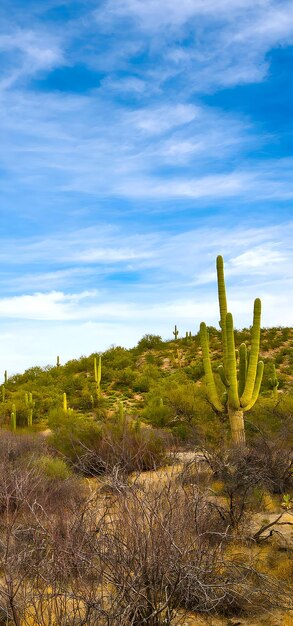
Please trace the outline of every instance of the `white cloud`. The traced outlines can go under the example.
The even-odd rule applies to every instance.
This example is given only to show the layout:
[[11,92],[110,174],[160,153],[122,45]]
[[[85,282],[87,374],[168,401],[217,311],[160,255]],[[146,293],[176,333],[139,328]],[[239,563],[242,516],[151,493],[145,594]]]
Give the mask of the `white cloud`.
[[5,89],[12,86],[18,80],[26,76],[32,76],[41,71],[49,71],[65,63],[62,47],[57,38],[50,35],[45,31],[15,29],[12,33],[6,34],[0,34],[0,50],[13,58],[13,62],[14,68],[10,71],[6,70],[6,72],[0,81],[0,88]]
[[133,124],[134,126],[150,135],[163,134],[175,127],[187,124],[197,118],[201,112],[200,109],[193,105],[181,104],[176,104],[173,106],[162,106],[155,109],[141,109],[131,113],[127,116],[131,125]]
[[[172,0],[107,0],[96,12],[97,26],[116,32],[121,46],[121,32],[124,32],[126,22],[128,31],[132,32],[132,43],[136,41],[150,49],[150,53],[156,60],[155,64],[147,68],[148,88],[153,92],[164,85],[165,81],[181,77],[180,87],[186,93],[206,91],[222,86],[229,86],[261,81],[265,78],[268,72],[269,64],[266,59],[267,51],[279,45],[291,45],[293,40],[293,10],[291,1],[278,2],[278,0],[216,0],[183,0],[179,3]],[[136,53],[129,47],[128,57],[130,64]],[[185,46],[185,37],[188,37],[189,45]]]

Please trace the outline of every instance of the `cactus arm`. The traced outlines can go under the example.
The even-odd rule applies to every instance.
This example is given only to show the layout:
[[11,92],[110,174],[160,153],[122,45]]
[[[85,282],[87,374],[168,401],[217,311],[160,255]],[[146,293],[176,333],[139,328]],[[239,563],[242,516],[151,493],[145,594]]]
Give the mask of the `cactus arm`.
[[246,405],[243,409],[245,412],[250,410],[258,399],[260,389],[263,375],[264,368],[264,364],[263,361],[258,361],[256,376],[254,388],[252,396],[250,403]]
[[222,395],[221,400],[223,405],[226,407],[228,400],[228,393],[226,389]]
[[206,325],[203,321],[200,325],[200,335],[201,343],[203,358],[203,363],[207,384],[207,390],[209,399],[212,404],[216,410],[220,412],[224,412],[224,407],[220,401],[218,395],[216,387],[212,370],[209,352],[209,346],[207,329]]
[[247,369],[247,348],[245,343],[240,344],[239,353],[239,388],[238,393],[240,398],[241,397],[244,391],[246,379]]
[[225,374],[225,371],[223,365],[219,365],[221,366],[218,366],[217,371],[219,374],[222,381],[225,386],[225,387],[229,388],[230,386],[230,384]]
[[233,318],[231,313],[227,313],[226,318],[226,326],[227,348],[227,368],[230,385],[228,395],[228,400],[229,406],[233,409],[239,409],[240,405],[238,394],[236,359],[235,350],[234,333]]
[[261,304],[260,298],[257,298],[254,303],[254,307],[253,324],[251,332],[251,346],[249,362],[246,379],[245,388],[243,393],[240,399],[242,408],[250,404],[254,390],[256,378],[258,364],[260,337]]
[[224,272],[224,262],[222,256],[218,256],[216,263],[217,267],[218,289],[218,295],[220,314],[220,324],[222,331],[223,353],[224,368],[227,374],[227,345],[226,326],[227,304],[225,283]]

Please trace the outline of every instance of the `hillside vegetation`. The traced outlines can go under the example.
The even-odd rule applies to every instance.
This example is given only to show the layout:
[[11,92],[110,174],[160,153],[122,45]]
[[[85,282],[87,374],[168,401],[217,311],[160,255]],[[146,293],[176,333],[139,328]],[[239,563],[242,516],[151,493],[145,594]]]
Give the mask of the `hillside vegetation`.
[[[63,410],[63,393],[67,398],[67,406],[78,414],[98,421],[107,419],[120,410],[123,401],[123,411],[134,419],[138,419],[156,426],[170,429],[182,439],[187,437],[191,427],[199,426],[203,412],[210,416],[210,405],[207,401],[199,333],[192,336],[165,341],[156,335],[145,335],[133,349],[112,346],[102,354],[101,391],[98,396],[94,370],[94,360],[100,356],[97,352],[58,366],[32,367],[23,373],[7,377],[7,382],[2,385],[2,402],[0,406],[0,417],[2,426],[10,427],[12,409],[15,404],[17,428],[27,428],[30,408],[27,401],[27,395],[32,394],[33,406],[33,429],[44,430]],[[260,355],[265,365],[260,397],[264,405],[272,396],[272,386],[270,382],[275,366],[278,383],[278,402],[293,391],[293,328],[278,327],[261,329]],[[222,361],[220,333],[216,328],[209,327],[210,345],[214,372]],[[235,330],[235,344],[238,348],[242,342],[250,343],[250,329]]]

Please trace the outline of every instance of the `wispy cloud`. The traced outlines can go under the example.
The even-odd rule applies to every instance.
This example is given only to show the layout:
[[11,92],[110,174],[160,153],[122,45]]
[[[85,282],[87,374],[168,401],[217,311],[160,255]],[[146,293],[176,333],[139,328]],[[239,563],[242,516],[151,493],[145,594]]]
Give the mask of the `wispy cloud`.
[[[229,300],[237,326],[250,324],[253,297],[261,296],[264,304],[263,324],[289,324],[292,307],[292,224],[289,220],[293,195],[291,141],[290,92],[283,93],[291,81],[289,54],[293,39],[293,8],[290,0],[146,0],[103,0],[78,3],[28,0],[24,8],[14,0],[2,6],[3,26],[0,36],[1,73],[0,82],[1,177],[0,314],[2,325],[0,344],[3,364],[43,362],[62,351],[64,359],[114,343],[132,344],[147,331],[169,336],[174,322],[182,330],[196,330],[203,316],[210,323],[218,323],[214,259],[221,252],[225,258]],[[282,71],[275,72],[274,62],[282,63]],[[288,80],[278,86],[284,73]],[[253,84],[259,83],[256,98]]]

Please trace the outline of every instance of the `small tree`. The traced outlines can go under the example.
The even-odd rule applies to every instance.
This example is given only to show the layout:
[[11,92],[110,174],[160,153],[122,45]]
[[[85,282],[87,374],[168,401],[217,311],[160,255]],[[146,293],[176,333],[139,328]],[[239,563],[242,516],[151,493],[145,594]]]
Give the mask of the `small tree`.
[[218,371],[226,390],[222,398],[219,397],[214,378],[210,359],[208,333],[206,325],[203,321],[200,326],[200,333],[204,368],[207,384],[208,397],[214,409],[220,413],[228,413],[233,443],[240,445],[245,444],[244,412],[252,408],[258,397],[262,379],[264,365],[262,361],[258,361],[259,353],[260,335],[261,301],[256,298],[254,305],[253,325],[251,331],[251,348],[248,355],[246,344],[242,343],[239,350],[239,374],[237,378],[237,358],[235,350],[233,319],[232,314],[227,311],[227,306],[223,258],[218,255],[217,260],[218,294],[220,313],[220,326],[222,331],[223,365],[219,366]]

